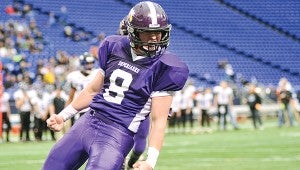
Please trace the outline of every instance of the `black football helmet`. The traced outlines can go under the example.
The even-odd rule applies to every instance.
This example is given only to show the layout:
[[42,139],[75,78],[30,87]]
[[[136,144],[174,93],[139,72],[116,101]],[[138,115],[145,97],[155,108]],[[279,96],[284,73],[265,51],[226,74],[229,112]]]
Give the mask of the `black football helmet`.
[[83,54],[79,56],[80,61],[80,65],[82,66],[84,70],[82,71],[89,71],[93,69],[94,68],[95,58],[88,52],[84,52]]
[[[152,2],[148,1],[144,1],[137,4],[131,9],[127,17],[127,27],[128,33],[130,40],[130,44],[132,48],[139,48],[147,54],[145,55],[151,56],[155,55],[164,51],[169,45],[171,25],[168,21],[168,18],[163,8],[159,4]],[[162,32],[162,37],[160,42],[142,42],[139,36],[139,32],[156,32],[154,31]],[[145,46],[155,46],[155,51],[150,51],[142,47]]]

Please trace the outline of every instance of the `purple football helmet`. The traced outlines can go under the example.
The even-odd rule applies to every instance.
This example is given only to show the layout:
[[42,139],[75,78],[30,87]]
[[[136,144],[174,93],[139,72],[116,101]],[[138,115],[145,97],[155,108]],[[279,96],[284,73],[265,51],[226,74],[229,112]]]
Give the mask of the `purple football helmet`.
[[[171,25],[168,21],[168,18],[163,8],[159,4],[152,2],[148,1],[144,1],[137,4],[131,9],[127,17],[127,28],[132,48],[139,48],[143,51],[149,56],[152,56],[156,54],[160,53],[166,49],[169,45]],[[142,42],[139,36],[139,32],[146,32],[157,31],[162,33],[162,37],[160,42]],[[150,51],[142,47],[145,46],[155,46],[155,51]]]

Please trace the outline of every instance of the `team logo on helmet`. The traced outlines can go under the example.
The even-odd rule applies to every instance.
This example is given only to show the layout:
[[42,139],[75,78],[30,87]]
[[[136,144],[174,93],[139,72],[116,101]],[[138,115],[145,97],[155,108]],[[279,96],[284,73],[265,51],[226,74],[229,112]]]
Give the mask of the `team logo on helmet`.
[[131,22],[133,20],[134,10],[130,10],[130,13],[128,15],[128,21]]

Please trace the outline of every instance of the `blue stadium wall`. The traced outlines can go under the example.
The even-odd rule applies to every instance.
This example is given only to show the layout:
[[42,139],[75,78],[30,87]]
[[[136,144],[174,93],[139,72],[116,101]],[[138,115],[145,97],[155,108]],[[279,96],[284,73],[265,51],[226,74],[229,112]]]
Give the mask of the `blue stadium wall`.
[[[205,86],[215,85],[219,81],[224,78],[224,71],[218,68],[218,61],[226,59],[231,63],[235,72],[241,77],[250,81],[255,79],[260,83],[267,86],[272,85],[276,86],[281,77],[286,77],[297,87],[300,83],[300,1],[296,0],[287,0],[283,1],[279,0],[268,1],[254,0],[249,1],[229,0],[174,0],[170,1],[164,0],[155,0],[164,7],[173,26],[171,36],[171,41],[170,50],[176,53],[188,64],[191,74],[197,84]],[[107,35],[116,34],[119,25],[119,21],[125,16],[133,5],[140,1],[132,0],[90,0],[82,1],[76,0],[72,1],[62,0],[25,0],[22,2],[31,4],[36,13],[35,17],[42,31],[49,42],[49,46],[45,50],[40,56],[47,57],[54,55],[56,50],[64,50],[71,54],[79,54],[89,49],[91,42],[72,42],[63,37],[63,26],[59,25],[50,28],[46,26],[49,12],[53,12],[59,15],[61,6],[66,5],[68,17],[67,22],[72,24],[78,28],[91,32],[95,36],[102,32]],[[14,2],[11,0],[2,0],[0,5],[2,10],[1,11],[0,21],[2,22],[10,18],[4,13],[5,6]]]

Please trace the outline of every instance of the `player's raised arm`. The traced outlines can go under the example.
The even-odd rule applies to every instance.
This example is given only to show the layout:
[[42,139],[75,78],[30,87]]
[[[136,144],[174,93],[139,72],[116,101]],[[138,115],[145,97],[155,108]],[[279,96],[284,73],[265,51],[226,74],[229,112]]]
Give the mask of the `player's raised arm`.
[[71,103],[71,104],[74,108],[75,109],[79,111],[88,107],[92,100],[95,95],[102,89],[104,77],[102,70],[99,70],[94,78],[79,94]]

